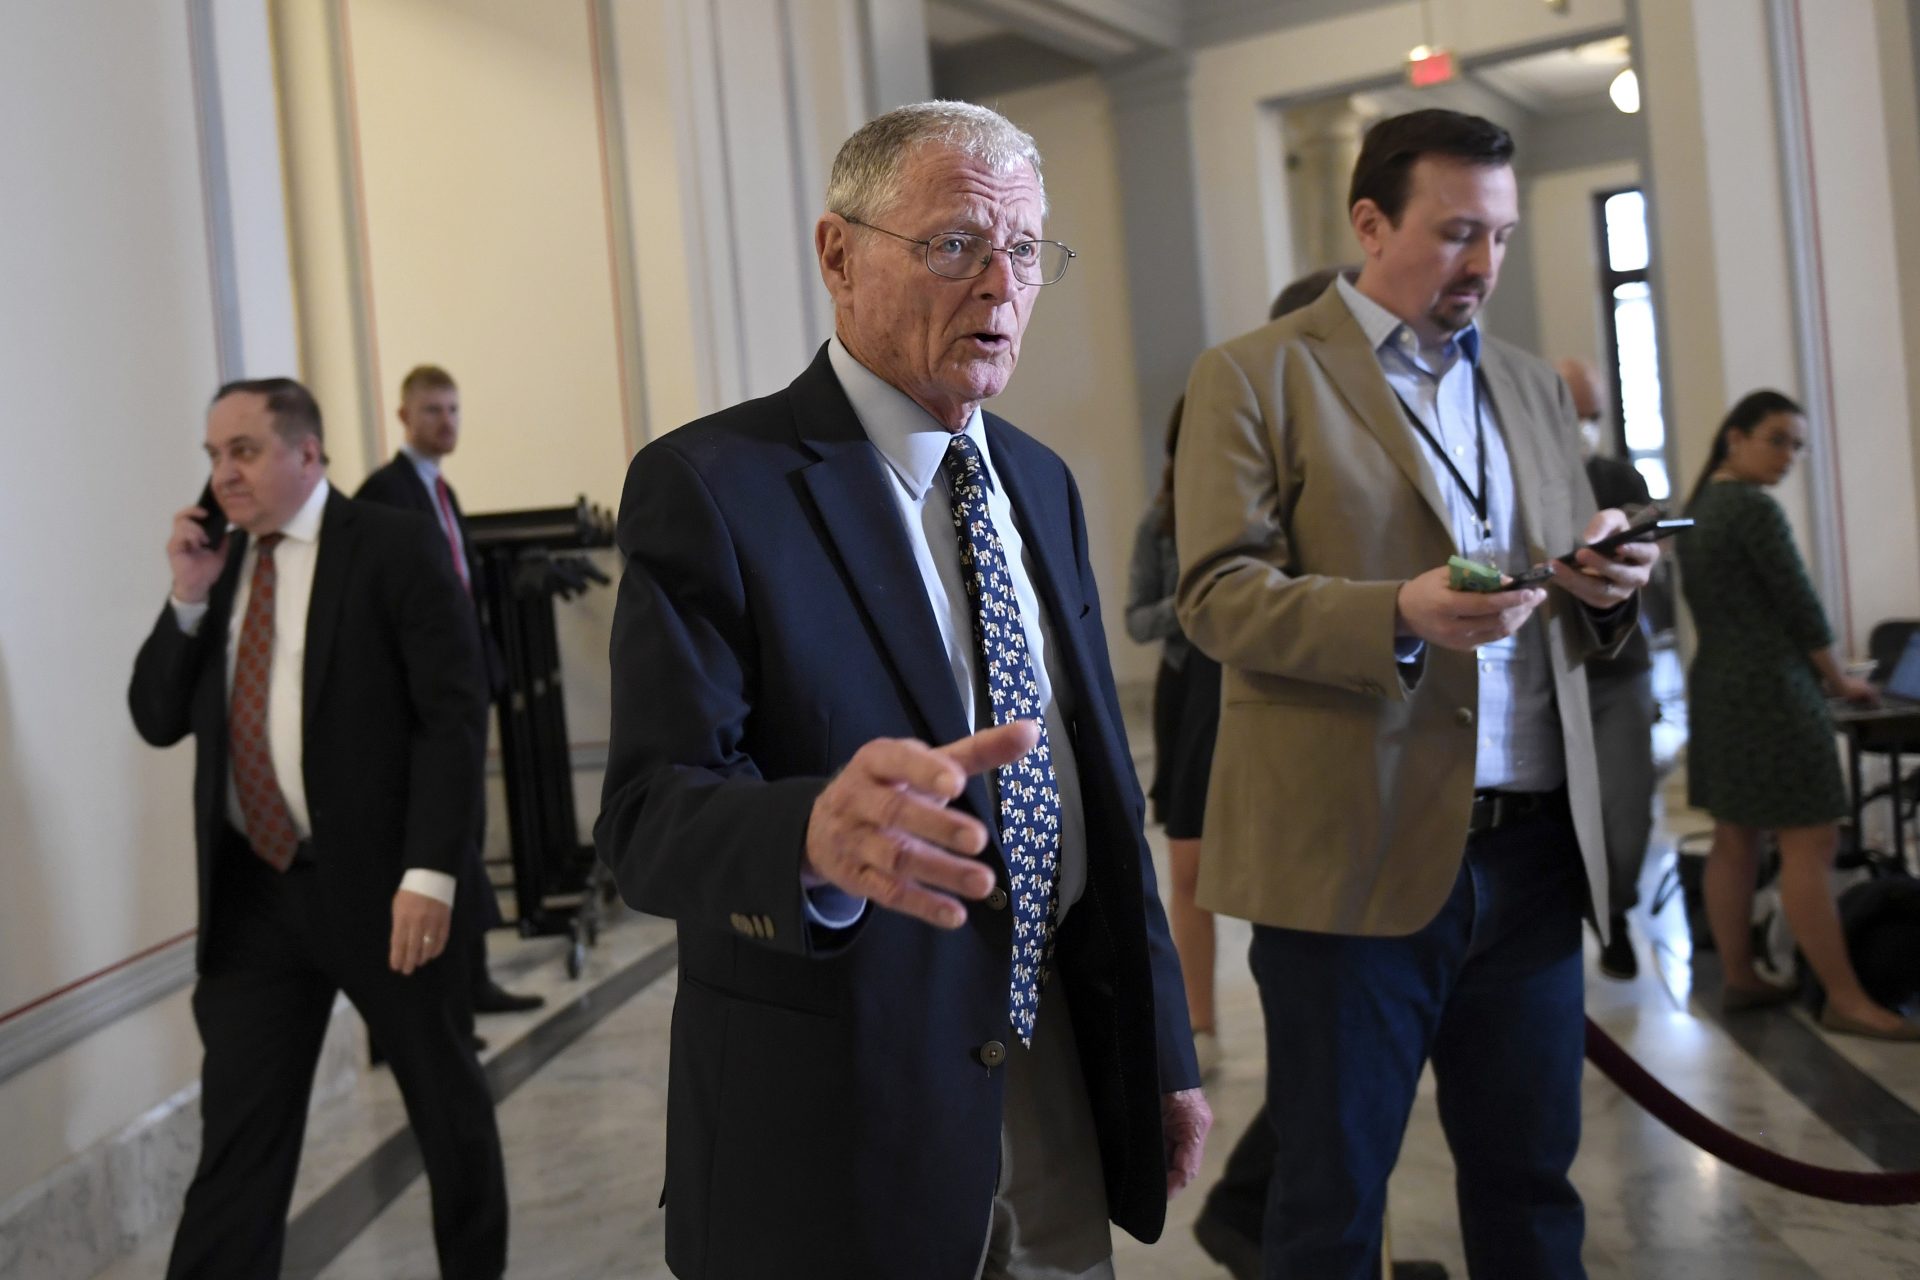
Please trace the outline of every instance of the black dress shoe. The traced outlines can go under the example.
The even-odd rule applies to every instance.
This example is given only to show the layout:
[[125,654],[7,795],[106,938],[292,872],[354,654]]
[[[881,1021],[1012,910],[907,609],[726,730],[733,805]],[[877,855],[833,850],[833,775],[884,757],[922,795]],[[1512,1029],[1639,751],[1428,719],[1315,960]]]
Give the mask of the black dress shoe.
[[1393,1263],[1392,1268],[1393,1280],[1448,1280],[1448,1273],[1444,1265],[1435,1261],[1413,1260]]
[[529,994],[516,994],[505,990],[491,979],[474,989],[472,1000],[474,1012],[478,1014],[510,1013],[525,1012],[540,1008],[546,1003],[544,996]]
[[1638,965],[1625,913],[1611,916],[1608,938],[1600,951],[1598,964],[1603,975],[1619,981],[1631,981],[1638,976]]

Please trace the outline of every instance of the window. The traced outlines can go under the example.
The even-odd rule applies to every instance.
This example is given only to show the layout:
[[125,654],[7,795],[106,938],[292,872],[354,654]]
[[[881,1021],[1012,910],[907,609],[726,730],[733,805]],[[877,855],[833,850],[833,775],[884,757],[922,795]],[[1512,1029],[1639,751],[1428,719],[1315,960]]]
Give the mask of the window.
[[1643,475],[1654,500],[1666,500],[1673,492],[1666,462],[1666,431],[1662,414],[1656,323],[1650,279],[1650,251],[1646,200],[1642,190],[1632,188],[1597,194],[1596,210],[1600,247],[1602,301],[1612,366],[1614,448]]

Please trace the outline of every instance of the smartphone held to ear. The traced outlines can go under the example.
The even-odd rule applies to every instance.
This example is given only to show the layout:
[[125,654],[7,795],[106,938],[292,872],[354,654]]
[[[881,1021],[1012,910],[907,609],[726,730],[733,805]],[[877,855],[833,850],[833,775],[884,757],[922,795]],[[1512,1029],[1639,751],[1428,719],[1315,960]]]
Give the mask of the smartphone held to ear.
[[215,495],[210,479],[198,499],[197,504],[205,514],[197,518],[206,534],[208,548],[217,550],[224,540],[228,527],[228,520]]

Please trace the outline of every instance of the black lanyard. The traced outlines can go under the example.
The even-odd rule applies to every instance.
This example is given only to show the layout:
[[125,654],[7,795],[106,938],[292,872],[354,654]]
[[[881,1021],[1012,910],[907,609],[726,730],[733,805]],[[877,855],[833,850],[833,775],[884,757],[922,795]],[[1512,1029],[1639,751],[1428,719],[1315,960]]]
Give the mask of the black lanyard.
[[[1464,475],[1454,463],[1441,440],[1431,431],[1396,389],[1395,395],[1412,426],[1429,445],[1459,489],[1466,496],[1478,519],[1485,539],[1491,543],[1493,533],[1490,517],[1487,475],[1487,453],[1482,412],[1482,375],[1475,363],[1472,376],[1474,428],[1477,454],[1478,488],[1470,486]],[[1435,412],[1438,419],[1440,398],[1436,381]]]

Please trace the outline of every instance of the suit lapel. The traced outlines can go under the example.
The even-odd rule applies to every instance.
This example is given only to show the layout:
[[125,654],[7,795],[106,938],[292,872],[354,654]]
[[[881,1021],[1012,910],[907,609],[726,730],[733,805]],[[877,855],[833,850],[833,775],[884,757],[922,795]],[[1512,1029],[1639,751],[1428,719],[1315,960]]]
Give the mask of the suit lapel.
[[396,454],[389,466],[394,468],[397,478],[405,482],[399,488],[409,496],[410,505],[415,509],[433,518],[438,523],[439,518],[433,499],[411,459],[404,452]]
[[891,491],[885,461],[864,434],[823,350],[815,362],[790,388],[799,435],[820,459],[800,472],[835,552],[844,565],[853,589],[931,742],[943,744],[971,733],[946,660],[946,652]]
[[1337,289],[1331,288],[1310,308],[1309,325],[1303,331],[1312,353],[1346,403],[1422,497],[1451,542],[1454,536],[1447,502],[1400,403],[1381,370],[1378,357]]
[[1089,694],[1085,673],[1090,669],[1078,621],[1084,604],[1077,589],[1070,592],[1066,586],[1078,583],[1078,570],[1073,558],[1072,522],[1063,487],[1045,484],[1035,473],[1035,459],[1025,440],[1014,434],[1009,424],[993,415],[984,416],[995,476],[1004,486],[1026,549],[1030,552],[1035,569],[1035,589],[1048,616],[1055,642],[1063,645],[1078,707],[1085,708]]
[[354,504],[336,490],[329,494],[324,510],[308,610],[303,688],[304,725],[313,724],[311,710],[319,705],[332,644],[337,632],[345,590],[345,581],[356,549],[357,527]]

